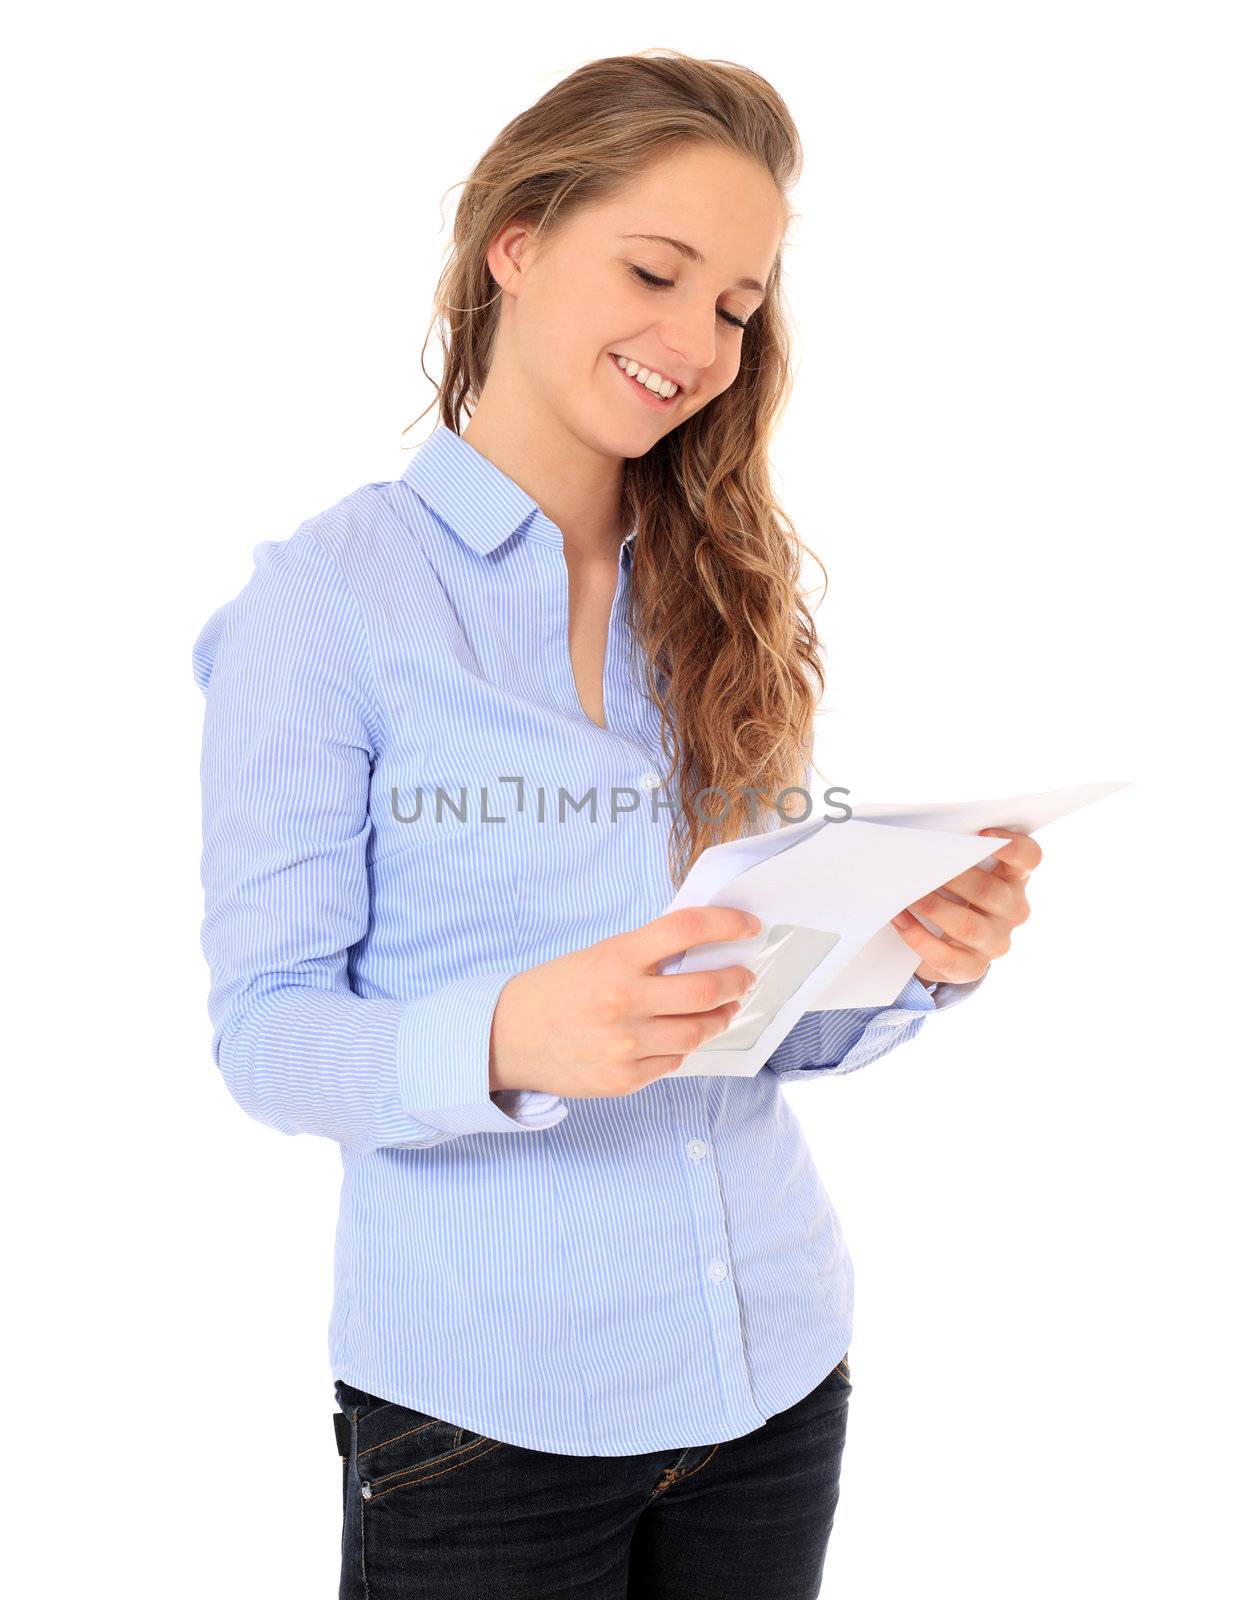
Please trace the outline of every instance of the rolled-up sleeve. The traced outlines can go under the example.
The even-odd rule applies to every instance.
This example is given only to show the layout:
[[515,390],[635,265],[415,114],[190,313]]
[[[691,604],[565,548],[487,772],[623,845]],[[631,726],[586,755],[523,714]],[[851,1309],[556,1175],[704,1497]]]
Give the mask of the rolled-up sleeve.
[[926,986],[913,975],[890,1007],[806,1011],[764,1065],[780,1079],[792,1081],[844,1074],[868,1065],[917,1036],[928,1014],[964,999],[984,982],[991,967],[978,979],[966,984],[938,984]]
[[560,1120],[568,1106],[555,1096],[518,1101],[489,1091],[489,1035],[498,995],[517,969],[467,978],[411,999],[362,997],[350,985],[348,956],[369,930],[369,782],[383,727],[362,618],[333,555],[306,531],[287,540],[263,542],[254,552],[255,571],[243,591],[213,614],[193,645],[193,675],[205,698],[201,767],[205,912],[200,941],[212,975],[207,1007],[214,1030],[211,1051],[233,1097],[252,1117],[286,1134],[313,1133],[358,1149],[428,1146],[473,1131],[523,1132]]
[[462,979],[406,1004],[399,1040],[399,1073],[403,1102],[445,1135],[549,1125],[567,1114],[565,1100],[536,1091],[489,1091],[489,1062],[492,1016],[502,989],[513,973],[495,973]]

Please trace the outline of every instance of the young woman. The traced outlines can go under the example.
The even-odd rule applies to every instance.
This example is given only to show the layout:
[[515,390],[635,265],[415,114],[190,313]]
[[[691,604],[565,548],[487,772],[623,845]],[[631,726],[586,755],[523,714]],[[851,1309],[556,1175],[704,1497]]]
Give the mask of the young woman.
[[823,681],[812,618],[799,590],[800,545],[770,492],[768,446],[789,374],[779,255],[801,152],[786,106],[763,79],[742,67],[654,51],[587,64],[502,130],[464,186],[439,296],[446,353],[438,422],[397,481],[365,484],[282,540],[258,545],[252,579],[204,625],[193,662],[206,702],[203,755],[205,923],[214,1057],[238,1103],[272,1128],[337,1140],[344,1168],[329,1341],[343,1477],[342,1596],[664,1597],[815,1596],[836,1505],[850,1385],[851,1257],[780,1083],[850,1073],[916,1035],[927,1013],[971,992],[1027,913],[1024,882],[1040,851],[1025,835],[1007,835],[995,872],[969,871],[917,905],[945,931],[903,930],[922,962],[891,1008],[807,1013],[753,1078],[674,1074],[686,1055],[727,1028],[753,975],[747,964],[665,977],[664,959],[698,944],[760,938],[745,913],[729,906],[662,914],[689,864],[706,845],[779,822],[778,799],[810,770],[811,719]]

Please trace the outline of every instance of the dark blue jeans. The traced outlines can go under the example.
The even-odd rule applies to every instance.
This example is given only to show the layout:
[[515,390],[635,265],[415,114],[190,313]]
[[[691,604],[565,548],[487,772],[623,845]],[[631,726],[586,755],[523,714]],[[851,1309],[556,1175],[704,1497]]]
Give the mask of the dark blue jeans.
[[716,1444],[627,1456],[571,1456],[530,1449],[491,1439],[336,1381],[336,1433],[343,1462],[342,1600],[615,1600],[816,1600],[836,1506],[851,1384],[845,1357],[805,1398],[746,1435]]

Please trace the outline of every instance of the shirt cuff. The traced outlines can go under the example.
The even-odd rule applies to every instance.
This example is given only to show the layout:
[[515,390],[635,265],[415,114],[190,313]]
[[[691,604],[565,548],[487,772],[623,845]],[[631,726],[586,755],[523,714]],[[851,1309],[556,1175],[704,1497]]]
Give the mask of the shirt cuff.
[[804,1081],[824,1076],[840,1075],[870,1063],[914,1037],[935,1005],[923,985],[911,978],[889,1007],[807,1010],[764,1065],[777,1076],[787,1081]]
[[921,982],[912,977],[891,1006],[876,1011],[856,1042],[830,1071],[830,1075],[842,1075],[873,1063],[901,1044],[907,1043],[918,1035],[927,1016],[934,1008],[933,998]]
[[986,980],[991,971],[991,962],[986,969],[977,979],[964,983],[952,983],[941,980],[922,986],[933,999],[936,1011],[958,1003],[972,995]]
[[[501,991],[515,973],[483,974],[460,980],[408,1002],[399,1027],[397,1049],[400,1096],[409,1115],[449,1136],[483,1132],[512,1132],[547,1127],[565,1117],[568,1108],[561,1098],[536,1091],[490,1091],[490,1044],[493,1014]],[[505,1105],[525,1115],[511,1115]],[[526,1103],[510,1096],[529,1097]]]
[[526,1090],[499,1090],[492,1092],[491,1098],[500,1105],[507,1114],[527,1126],[534,1127],[549,1126],[562,1119],[557,1110],[562,1104],[562,1097],[547,1092]]

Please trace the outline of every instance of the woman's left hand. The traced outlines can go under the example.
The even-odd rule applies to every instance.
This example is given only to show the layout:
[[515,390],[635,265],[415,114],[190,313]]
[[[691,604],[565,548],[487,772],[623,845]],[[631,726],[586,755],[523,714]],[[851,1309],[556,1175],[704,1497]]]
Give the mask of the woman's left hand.
[[[1007,840],[990,872],[973,866],[941,886],[961,897],[961,904],[933,890],[893,918],[892,924],[923,959],[913,975],[924,982],[967,983],[984,976],[990,961],[1009,952],[1012,928],[1024,923],[1030,914],[1025,885],[1042,858],[1042,849],[1031,835],[1000,828],[979,829],[980,836],[1004,836]],[[935,936],[908,912],[917,910],[942,929],[944,937]]]

